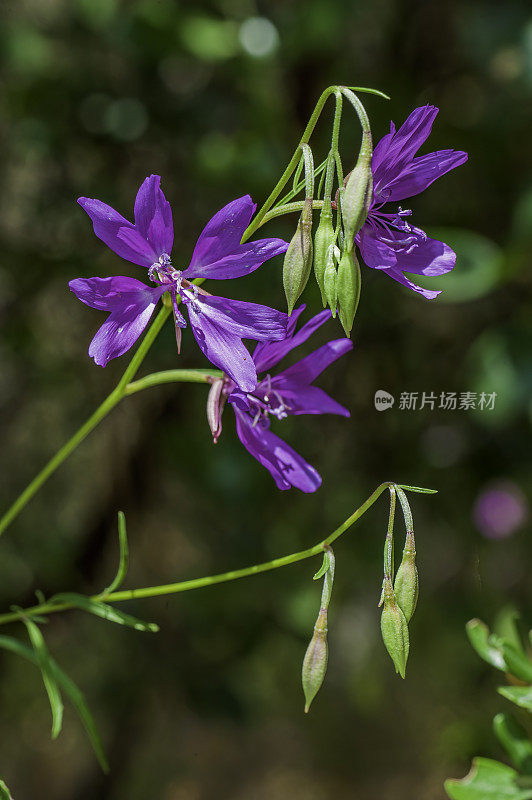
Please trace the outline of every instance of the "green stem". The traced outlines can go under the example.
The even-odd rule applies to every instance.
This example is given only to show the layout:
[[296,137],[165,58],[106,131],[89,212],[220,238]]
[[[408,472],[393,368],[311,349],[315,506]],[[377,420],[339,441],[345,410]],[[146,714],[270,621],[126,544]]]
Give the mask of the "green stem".
[[307,144],[312,134],[323,109],[328,98],[337,91],[340,87],[334,86],[329,86],[322,94],[318,100],[297,147],[284,172],[274,188],[242,236],[242,242],[246,242],[263,223],[264,218],[280,194],[298,165],[302,154],[302,145]]
[[221,370],[215,370],[193,369],[189,370],[175,369],[152,373],[136,381],[129,383],[125,388],[124,395],[129,396],[147,388],[168,383],[182,382],[195,383],[211,383],[217,378],[221,378],[223,374]]
[[[290,565],[317,555],[323,555],[323,551],[351,527],[376,501],[387,488],[396,485],[392,482],[384,482],[375,490],[365,502],[325,539],[307,549],[265,562],[241,569],[210,576],[164,585],[99,594],[92,597],[92,601],[109,603],[169,595],[235,580]],[[0,625],[19,620],[24,617],[33,617],[55,613],[73,608],[71,604],[66,603],[56,604],[46,602],[36,606],[0,615]]]
[[342,113],[342,95],[340,91],[336,91],[335,96],[336,102],[330,152],[328,158],[324,192],[324,198],[330,200],[331,198],[334,175],[334,171],[336,164],[339,159],[339,150],[338,150],[340,126]]
[[[302,211],[305,205],[305,201],[295,201],[284,205],[276,207],[268,212],[263,219],[262,225],[274,218],[286,214]],[[315,200],[312,204],[313,209],[321,209],[323,206],[323,200]]]

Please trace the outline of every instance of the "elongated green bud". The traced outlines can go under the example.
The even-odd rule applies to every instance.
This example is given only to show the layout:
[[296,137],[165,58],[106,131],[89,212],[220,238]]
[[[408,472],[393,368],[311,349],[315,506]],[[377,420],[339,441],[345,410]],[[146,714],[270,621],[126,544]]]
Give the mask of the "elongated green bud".
[[419,589],[419,582],[418,573],[415,561],[416,555],[414,533],[408,530],[406,537],[401,563],[397,572],[394,584],[394,592],[397,602],[403,613],[408,623],[409,622],[415,610],[417,604]]
[[324,283],[326,268],[328,263],[330,247],[334,246],[335,238],[335,233],[332,221],[332,208],[330,199],[325,199],[320,216],[320,221],[314,237],[314,269],[317,281],[321,294],[323,306],[325,307],[327,303],[327,296],[325,292]]
[[373,153],[371,134],[368,130],[362,134],[362,142],[356,166],[349,175],[342,196],[342,216],[347,248],[351,250],[354,244],[354,238],[365,222],[371,204],[373,188],[373,184],[371,168],[372,153]]
[[384,593],[384,606],[381,617],[381,630],[383,641],[398,673],[404,678],[409,651],[409,640],[408,625],[405,617],[395,598],[392,585],[389,579],[385,578]]
[[354,319],[360,298],[361,286],[361,276],[359,263],[354,253],[345,248],[343,252],[338,266],[337,285],[338,298],[339,318],[347,336],[349,336],[352,328]]
[[283,283],[288,305],[288,313],[291,314],[295,304],[307,284],[312,265],[313,248],[312,239],[312,198],[305,200],[303,210],[294,235],[285,254],[283,269]]
[[305,699],[305,713],[308,713],[311,704],[322,684],[326,673],[328,660],[327,627],[327,609],[322,607],[320,610],[314,629],[314,634],[309,644],[303,661],[302,672],[302,682]]
[[329,249],[328,257],[324,277],[324,289],[326,301],[331,310],[333,318],[336,318],[337,306],[337,271],[336,262],[340,255],[340,251],[336,245],[332,245]]

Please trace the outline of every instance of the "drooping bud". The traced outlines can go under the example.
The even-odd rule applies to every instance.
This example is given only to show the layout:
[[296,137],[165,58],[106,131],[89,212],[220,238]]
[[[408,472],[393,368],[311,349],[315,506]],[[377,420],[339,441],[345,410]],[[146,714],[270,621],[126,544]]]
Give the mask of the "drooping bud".
[[327,295],[324,287],[326,270],[329,260],[329,251],[334,245],[336,237],[332,221],[332,211],[331,200],[326,198],[321,211],[319,224],[315,234],[314,243],[314,269],[317,281],[321,294],[323,306],[325,307],[327,303]]
[[314,629],[314,633],[306,651],[302,668],[302,682],[305,699],[305,713],[308,713],[311,704],[322,684],[326,673],[328,660],[327,627],[327,609],[322,607],[320,610]]
[[369,130],[363,132],[361,146],[356,166],[349,175],[341,198],[343,223],[347,249],[352,250],[354,243],[354,238],[365,222],[372,201],[373,183],[371,165],[373,151],[371,134]]
[[337,269],[335,260],[336,250],[339,257],[339,251],[337,247],[333,247],[330,251],[324,275],[324,289],[326,301],[331,310],[333,318],[336,318],[337,308]]
[[409,640],[408,625],[405,617],[395,598],[392,585],[389,579],[385,578],[384,587],[384,606],[381,617],[381,631],[384,644],[398,672],[404,679],[409,650]]
[[337,285],[339,318],[347,336],[349,336],[352,328],[354,319],[360,298],[361,286],[361,275],[359,263],[353,251],[348,250],[346,246],[343,252],[338,266],[337,281]]
[[306,198],[303,209],[294,235],[285,254],[283,266],[283,283],[288,305],[288,313],[291,314],[297,300],[303,291],[308,281],[312,265],[313,248],[312,237],[312,198]]
[[415,561],[416,552],[414,535],[413,531],[407,531],[406,538],[401,563],[397,572],[394,584],[394,592],[396,600],[404,615],[407,622],[409,622],[415,610],[417,604],[419,588],[419,582],[418,573]]
[[222,411],[227,397],[223,394],[224,381],[222,377],[213,381],[208,395],[206,411],[208,423],[213,437],[213,441],[216,445],[222,430]]

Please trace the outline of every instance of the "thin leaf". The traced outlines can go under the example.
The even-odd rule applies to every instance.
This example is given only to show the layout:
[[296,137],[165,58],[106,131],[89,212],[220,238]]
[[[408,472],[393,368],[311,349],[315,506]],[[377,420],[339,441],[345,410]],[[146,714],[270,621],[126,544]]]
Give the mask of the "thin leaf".
[[466,632],[469,639],[470,643],[480,657],[492,666],[502,671],[506,671],[507,667],[503,656],[500,650],[492,645],[493,637],[490,637],[489,629],[480,619],[471,619],[466,626]]
[[438,490],[431,489],[422,487],[418,487],[407,485],[399,484],[395,484],[400,488],[406,491],[410,491],[418,493],[431,494],[438,493]]
[[516,721],[512,715],[500,713],[495,716],[493,723],[494,732],[503,748],[506,750],[513,764],[519,772],[529,775],[532,775],[532,744],[526,731],[521,724]]
[[9,790],[5,783],[1,780],[0,781],[0,800],[13,800]]
[[[50,666],[56,680],[75,708],[87,733],[96,756],[103,771],[107,773],[109,768],[100,738],[97,731],[95,723],[86,703],[84,696],[77,686],[58,665],[50,655],[49,660]],[[0,647],[6,649],[38,666],[40,666],[35,652],[14,638],[0,635]]]
[[519,774],[513,769],[499,762],[484,758],[475,758],[470,772],[463,780],[446,780],[445,789],[451,800],[532,800],[532,788],[523,788],[520,784]]
[[127,573],[129,564],[129,550],[127,537],[126,522],[124,512],[118,511],[118,530],[120,554],[119,559],[119,564],[117,573],[111,584],[104,590],[103,594],[108,594],[116,590],[122,583]]
[[532,662],[522,653],[517,650],[514,646],[507,642],[503,642],[502,646],[502,650],[509,672],[522,681],[532,684]]
[[323,557],[323,562],[318,572],[313,576],[313,580],[317,580],[321,578],[326,573],[329,568],[330,564],[330,556],[328,551],[325,551]]
[[49,602],[66,603],[99,617],[118,624],[127,626],[139,631],[148,632],[157,632],[159,628],[158,624],[145,622],[133,616],[117,610],[113,606],[86,596],[74,593],[62,593],[54,596]]
[[353,90],[351,91],[356,91],[375,95],[387,100],[392,99],[388,95],[379,90],[366,87],[362,87],[350,86],[345,88]]
[[40,630],[36,624],[31,620],[23,617],[23,621],[26,626],[42,675],[43,680],[50,704],[52,713],[52,738],[56,739],[62,729],[63,712],[64,708],[59,688],[57,685],[50,663],[51,658]]
[[501,609],[496,618],[493,624],[493,629],[495,633],[515,648],[519,652],[524,655],[525,653],[519,625],[520,615],[515,607],[508,605]]
[[498,688],[498,692],[504,697],[520,707],[532,712],[532,686],[527,686],[523,687],[517,686],[512,686],[510,687],[504,686]]

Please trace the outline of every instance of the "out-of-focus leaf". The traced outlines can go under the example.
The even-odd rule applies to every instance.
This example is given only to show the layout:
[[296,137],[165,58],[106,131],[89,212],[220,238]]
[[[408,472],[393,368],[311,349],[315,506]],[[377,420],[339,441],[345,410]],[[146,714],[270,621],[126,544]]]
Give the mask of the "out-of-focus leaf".
[[445,783],[445,789],[451,800],[532,800],[532,786],[528,787],[520,785],[519,774],[513,769],[499,762],[490,759],[476,758],[473,762],[471,771],[463,780],[448,779]]
[[[49,663],[55,679],[74,706],[87,733],[96,756],[104,773],[109,771],[108,763],[104,753],[102,744],[93,719],[82,693],[77,686],[58,665],[53,658],[49,655]],[[39,667],[39,663],[35,652],[14,638],[0,635],[0,647],[6,649]]]
[[36,624],[30,619],[23,618],[23,621],[26,626],[42,675],[46,691],[48,695],[52,713],[52,738],[56,739],[61,730],[62,726],[63,712],[64,708],[60,691],[55,678],[51,665],[51,658],[40,630]]
[[485,623],[478,619],[471,619],[466,626],[466,632],[472,646],[481,658],[494,667],[502,671],[506,671],[507,667],[503,656],[499,649],[493,646],[489,629]]
[[430,236],[446,243],[456,252],[457,258],[456,266],[451,272],[437,278],[422,279],[422,285],[431,288],[443,289],[437,302],[464,302],[474,300],[487,294],[499,283],[502,274],[503,256],[501,249],[491,240],[473,231],[453,228],[430,229]]
[[493,625],[494,632],[520,652],[524,654],[523,645],[518,623],[520,618],[519,612],[512,606],[506,606],[499,612]]
[[532,712],[532,686],[520,687],[508,686],[498,687],[498,692],[507,699],[519,706]]
[[510,757],[515,767],[521,772],[527,775],[532,775],[532,744],[525,729],[509,714],[500,713],[496,715],[493,721],[493,729],[499,741]]
[[509,643],[503,642],[502,647],[502,651],[504,659],[507,665],[508,671],[517,678],[532,685],[532,662],[528,659],[524,653],[520,652]]
[[157,632],[159,628],[158,624],[145,622],[133,616],[117,610],[112,606],[102,602],[94,600],[88,597],[74,593],[60,593],[52,597],[49,602],[66,603],[99,617],[118,624],[127,626],[139,631]]
[[129,564],[129,549],[127,537],[127,533],[125,516],[123,512],[119,510],[118,515],[118,528],[120,555],[119,556],[119,564],[116,576],[108,587],[104,590],[104,594],[109,594],[119,587],[122,583],[127,573]]
[[0,800],[13,800],[13,799],[8,788],[4,782],[4,781],[0,780]]

